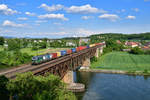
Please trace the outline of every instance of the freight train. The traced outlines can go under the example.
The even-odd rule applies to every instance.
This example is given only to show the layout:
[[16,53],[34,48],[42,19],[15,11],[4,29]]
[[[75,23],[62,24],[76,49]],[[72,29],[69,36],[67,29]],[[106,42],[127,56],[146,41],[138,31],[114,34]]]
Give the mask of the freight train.
[[48,53],[43,55],[35,56],[32,57],[32,65],[35,65],[50,61],[51,60],[56,59],[56,58],[64,56],[70,54],[81,51],[82,50],[92,47],[96,46],[97,45],[102,45],[102,43],[95,43],[97,44],[93,44],[86,46],[81,46],[74,48],[66,50],[64,50],[54,53]]

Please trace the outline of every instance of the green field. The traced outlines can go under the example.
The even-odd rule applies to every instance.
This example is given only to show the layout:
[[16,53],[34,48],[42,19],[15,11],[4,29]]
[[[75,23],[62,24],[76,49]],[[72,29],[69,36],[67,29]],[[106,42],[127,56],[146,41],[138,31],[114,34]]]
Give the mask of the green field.
[[22,54],[23,53],[26,53],[30,55],[37,56],[35,55],[40,55],[48,53],[52,53],[57,52],[63,50],[67,50],[69,48],[49,48],[36,50],[32,50],[32,48],[25,48],[21,49]]
[[[38,55],[46,54],[46,53],[54,53],[54,52],[57,52],[62,50],[66,50],[70,48],[46,48],[46,49],[32,50],[32,48],[22,48],[22,49],[20,49],[20,50],[22,53],[27,53],[28,55],[31,55],[31,56],[37,56]],[[5,69],[5,68],[14,67],[14,65],[11,65],[11,66],[7,65],[7,64],[3,65],[0,63],[0,69]],[[3,47],[0,47],[0,51],[3,51]],[[5,51],[10,53],[12,53],[12,51]],[[29,59],[29,61],[27,63],[31,62],[31,59]],[[3,57],[0,57],[0,58],[3,58]],[[10,59],[13,60],[13,58]],[[2,59],[0,59],[1,61]],[[9,62],[11,62],[10,60]],[[7,59],[7,58],[6,58]],[[4,61],[4,60],[3,61]],[[7,60],[8,61],[8,60]],[[15,61],[14,61],[15,62]],[[16,66],[16,65],[15,65]],[[18,66],[18,65],[17,66]]]
[[1,45],[0,47],[0,51],[3,51],[4,49]]
[[[52,53],[57,52],[62,50],[66,50],[70,48],[48,48],[36,50],[32,50],[32,48],[23,48],[21,49],[20,49],[22,53],[26,53],[30,55],[37,56],[35,55],[40,55],[48,53]],[[1,45],[0,47],[0,51],[3,51],[4,49]]]
[[113,52],[106,54],[102,56],[99,59],[98,57],[98,61],[91,64],[91,68],[98,69],[103,69],[118,70],[134,71],[144,71],[145,69],[150,70],[150,55],[135,55],[123,52]]

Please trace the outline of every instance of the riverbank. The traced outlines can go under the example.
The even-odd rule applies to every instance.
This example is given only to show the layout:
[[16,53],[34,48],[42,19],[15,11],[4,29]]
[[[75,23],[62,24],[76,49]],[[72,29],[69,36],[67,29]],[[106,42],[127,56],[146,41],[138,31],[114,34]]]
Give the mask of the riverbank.
[[128,71],[116,70],[112,70],[98,69],[79,69],[80,72],[90,72],[101,73],[114,74],[121,74],[134,75],[146,75],[150,76],[150,73],[148,72],[146,72],[142,71],[144,72],[140,71]]

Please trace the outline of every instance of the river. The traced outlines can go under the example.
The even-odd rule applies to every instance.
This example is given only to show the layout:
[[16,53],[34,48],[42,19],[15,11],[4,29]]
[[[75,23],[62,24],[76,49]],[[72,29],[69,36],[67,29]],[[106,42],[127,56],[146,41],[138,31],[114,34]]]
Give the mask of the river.
[[78,100],[150,100],[150,77],[138,76],[133,76],[117,74],[106,74],[100,73],[82,72],[75,72],[74,74],[75,82],[80,83],[82,83],[86,85],[86,91],[82,93],[76,93]]

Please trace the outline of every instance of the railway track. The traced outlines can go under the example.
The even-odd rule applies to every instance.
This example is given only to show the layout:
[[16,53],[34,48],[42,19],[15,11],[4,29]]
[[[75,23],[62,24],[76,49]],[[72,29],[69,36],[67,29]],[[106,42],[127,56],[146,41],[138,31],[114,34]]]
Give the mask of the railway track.
[[0,72],[0,75],[4,75],[9,78],[15,78],[18,73],[22,73],[31,71],[34,73],[32,74],[39,73],[41,71],[45,70],[56,65],[66,61],[73,58],[74,57],[78,56],[89,51],[89,50],[97,48],[97,46],[95,47],[89,48],[78,52],[76,53],[71,54],[57,58],[58,59],[54,59],[48,62],[43,63],[39,65],[32,65],[30,64],[19,67],[12,69],[2,72]]

